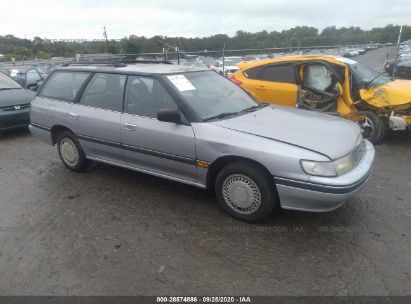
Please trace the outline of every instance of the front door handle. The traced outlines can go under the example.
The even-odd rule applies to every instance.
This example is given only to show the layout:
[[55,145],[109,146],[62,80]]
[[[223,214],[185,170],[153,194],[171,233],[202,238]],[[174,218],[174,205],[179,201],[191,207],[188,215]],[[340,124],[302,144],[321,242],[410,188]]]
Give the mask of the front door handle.
[[256,89],[260,90],[264,90],[267,88],[265,86],[259,85],[261,86],[257,86]]
[[124,123],[125,130],[126,129],[132,131],[136,130],[137,126],[133,124],[128,123]]
[[69,113],[68,117],[71,119],[77,119],[79,115],[79,114],[71,112],[72,113]]

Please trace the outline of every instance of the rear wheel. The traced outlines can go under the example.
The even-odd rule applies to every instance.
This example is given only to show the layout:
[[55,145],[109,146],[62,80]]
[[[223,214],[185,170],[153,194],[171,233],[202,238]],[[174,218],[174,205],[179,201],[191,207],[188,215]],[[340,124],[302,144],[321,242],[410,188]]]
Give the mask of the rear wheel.
[[57,142],[57,146],[59,155],[64,165],[69,169],[73,171],[83,171],[90,165],[90,161],[86,159],[86,157],[83,151],[79,142],[71,132],[65,131],[58,135]]
[[359,121],[361,127],[364,138],[368,140],[374,144],[381,142],[386,135],[387,125],[384,121],[384,119],[379,116],[374,112],[370,111],[363,111],[358,114],[363,115],[363,119]]
[[273,180],[264,170],[250,163],[244,162],[236,162],[228,165],[221,170],[217,176],[215,186],[215,192],[219,203],[225,211],[235,218],[246,221],[255,222],[262,220],[270,215],[277,203],[277,197]]

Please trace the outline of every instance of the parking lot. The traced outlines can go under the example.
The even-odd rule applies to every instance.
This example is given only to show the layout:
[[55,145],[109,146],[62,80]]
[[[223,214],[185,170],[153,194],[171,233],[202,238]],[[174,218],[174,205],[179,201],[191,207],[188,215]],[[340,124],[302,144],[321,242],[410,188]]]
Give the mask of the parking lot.
[[[108,165],[97,164],[85,173],[72,173],[62,165],[55,148],[41,143],[25,131],[15,131],[0,137],[0,274],[0,294],[5,295],[205,295],[409,295],[411,287],[411,132],[391,133],[386,142],[376,147],[376,163],[368,183],[358,195],[337,211],[322,214],[285,211],[278,211],[270,220],[256,224],[249,224],[232,219],[219,209],[213,197],[199,189]],[[360,56],[356,59],[378,70],[389,48],[381,48]]]

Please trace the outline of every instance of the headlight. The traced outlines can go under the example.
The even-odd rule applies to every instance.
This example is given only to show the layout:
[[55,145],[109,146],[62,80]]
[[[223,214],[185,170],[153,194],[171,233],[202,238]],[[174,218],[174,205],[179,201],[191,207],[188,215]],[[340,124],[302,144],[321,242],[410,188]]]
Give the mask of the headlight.
[[341,158],[337,159],[333,161],[321,161],[301,160],[301,164],[302,168],[307,174],[312,175],[329,177],[333,177],[341,175],[350,171],[356,164],[356,163],[353,157],[353,152]]
[[364,155],[366,151],[366,145],[365,141],[361,137],[361,142],[352,152],[347,155],[332,161],[323,161],[301,160],[300,162],[301,166],[305,173],[312,175],[329,177],[333,177],[342,175],[350,171],[360,162]]
[[341,175],[350,171],[355,165],[354,160],[352,156],[352,154],[350,154],[346,156],[341,158],[334,161],[333,162],[337,175]]
[[301,160],[301,164],[302,168],[307,174],[311,175],[332,177],[337,175],[333,162],[329,161],[317,161],[305,160]]

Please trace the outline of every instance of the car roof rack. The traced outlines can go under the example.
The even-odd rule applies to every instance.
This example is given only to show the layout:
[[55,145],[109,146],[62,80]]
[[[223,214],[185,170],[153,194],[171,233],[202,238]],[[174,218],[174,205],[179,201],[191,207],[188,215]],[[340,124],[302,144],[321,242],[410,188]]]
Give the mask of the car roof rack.
[[148,64],[173,64],[171,63],[173,62],[161,60],[163,61],[157,60],[118,60],[114,61],[106,61],[90,62],[86,61],[74,62],[65,63],[61,66],[63,67],[72,66],[77,66],[98,65],[110,65],[116,67],[126,67],[128,63],[129,64],[135,63]]

